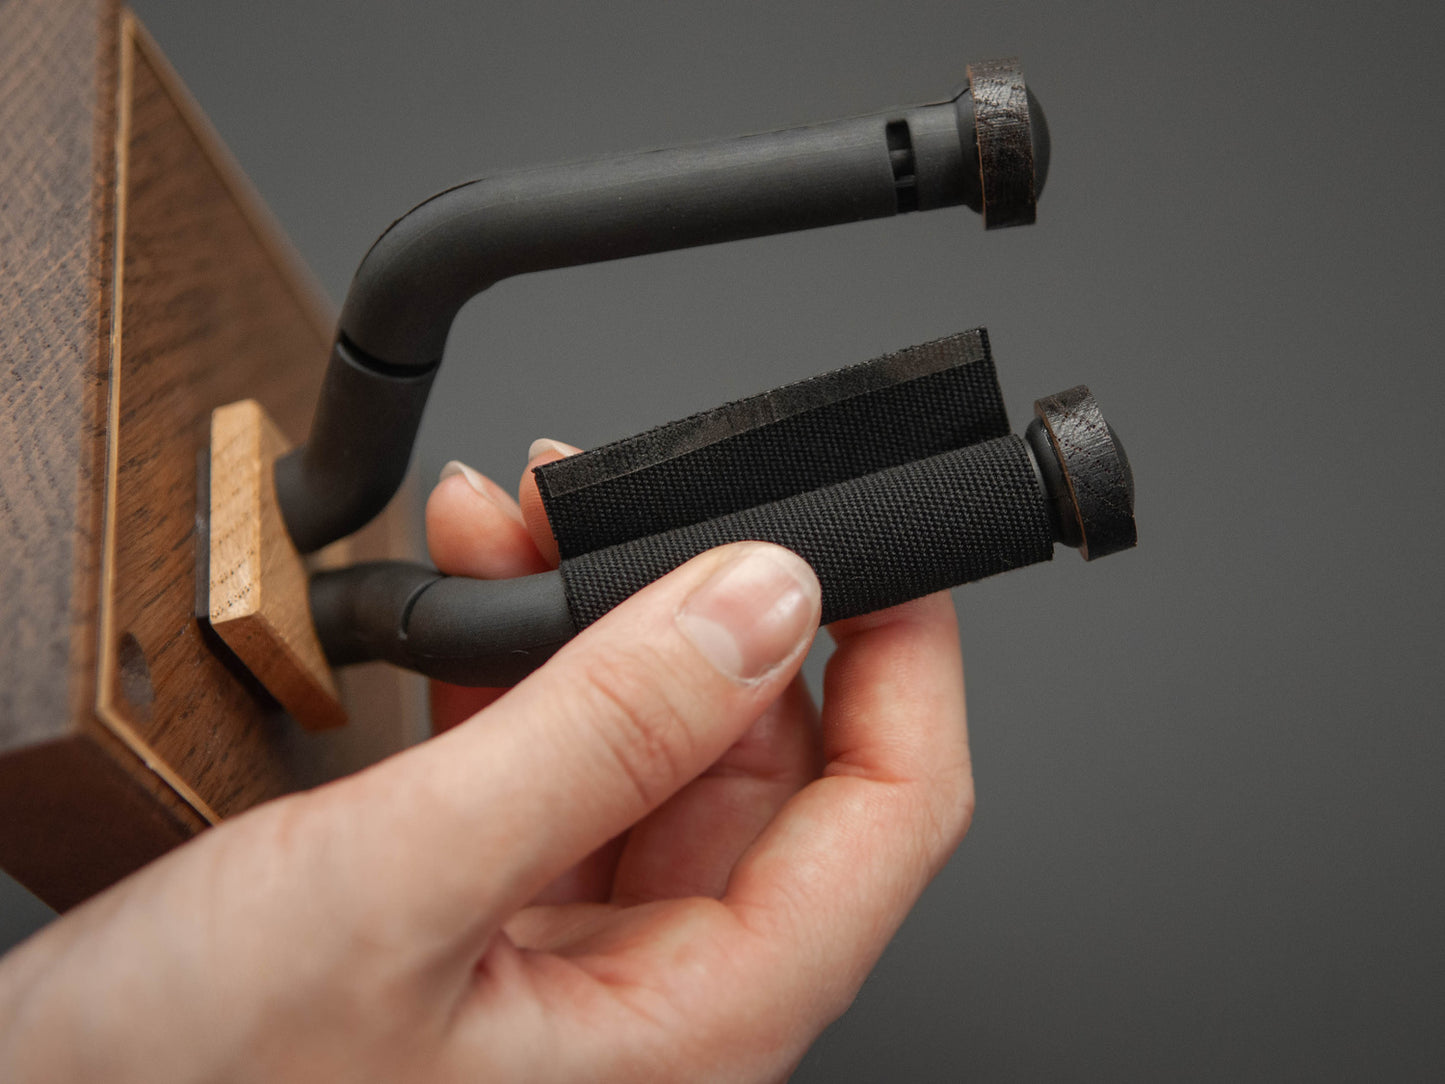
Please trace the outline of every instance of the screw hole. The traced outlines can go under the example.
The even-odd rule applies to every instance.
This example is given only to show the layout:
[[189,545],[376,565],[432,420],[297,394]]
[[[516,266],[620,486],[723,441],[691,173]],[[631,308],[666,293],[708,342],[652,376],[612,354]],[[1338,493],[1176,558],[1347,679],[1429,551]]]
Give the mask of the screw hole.
[[133,634],[127,633],[120,638],[117,651],[120,692],[131,708],[144,718],[148,718],[154,699],[154,690],[147,660],[139,642]]

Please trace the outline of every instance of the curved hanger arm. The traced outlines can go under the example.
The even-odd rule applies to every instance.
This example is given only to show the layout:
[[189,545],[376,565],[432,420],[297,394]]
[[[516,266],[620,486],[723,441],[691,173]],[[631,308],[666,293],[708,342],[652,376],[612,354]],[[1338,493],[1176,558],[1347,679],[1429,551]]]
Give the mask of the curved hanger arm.
[[405,475],[416,430],[454,318],[463,304],[495,282],[520,274],[962,204],[981,212],[988,227],[1031,223],[1048,164],[1047,126],[1014,61],[972,65],[969,87],[947,101],[760,135],[532,170],[469,182],[441,192],[393,223],[365,256],[348,292],[309,440],[276,464],[277,493],[287,528],[300,552],[311,552],[363,526],[387,504]]

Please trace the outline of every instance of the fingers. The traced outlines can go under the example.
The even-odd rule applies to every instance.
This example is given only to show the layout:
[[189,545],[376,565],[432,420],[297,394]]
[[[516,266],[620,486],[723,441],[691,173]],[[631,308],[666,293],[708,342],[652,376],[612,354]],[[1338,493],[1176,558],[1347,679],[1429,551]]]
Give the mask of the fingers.
[[706,768],[743,734],[794,676],[816,628],[820,591],[807,564],[781,547],[744,542],[704,554],[640,592],[568,644],[547,665],[471,722],[353,779],[352,807],[362,811],[352,833],[359,875],[390,885],[392,906],[426,929],[483,934],[563,870],[651,811]]
[[[446,463],[426,505],[426,528],[429,553],[441,572],[486,579],[508,578],[543,571],[549,567],[532,542],[516,502],[496,483],[458,461]],[[448,730],[498,698],[502,690],[458,686],[436,681],[430,683],[431,716],[434,734]]]
[[693,896],[721,897],[737,860],[795,792],[817,777],[822,765],[817,713],[802,677],[797,677],[738,741],[721,758],[632,830],[616,870],[610,898],[622,905]]
[[519,505],[525,523],[535,546],[553,568],[559,563],[559,552],[533,472],[536,467],[578,453],[580,449],[558,441],[544,438],[533,442],[529,450],[528,463],[519,484]]
[[795,796],[736,866],[724,901],[769,944],[787,946],[773,980],[787,988],[835,991],[840,1000],[825,1011],[840,1013],[918,895],[960,841],[972,816],[973,796],[956,621],[949,595],[943,593],[831,627],[838,645],[827,670],[823,711],[825,775]]
[[452,460],[442,471],[439,482],[427,501],[426,526],[429,554],[443,573],[487,579],[509,578],[546,570],[548,566],[532,543],[517,503],[499,485],[464,464]]

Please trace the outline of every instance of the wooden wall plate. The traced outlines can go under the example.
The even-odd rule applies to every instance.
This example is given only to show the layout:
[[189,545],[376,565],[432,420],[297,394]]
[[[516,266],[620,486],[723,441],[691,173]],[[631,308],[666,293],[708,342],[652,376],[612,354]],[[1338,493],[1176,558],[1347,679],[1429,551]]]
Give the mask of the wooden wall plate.
[[275,463],[294,448],[255,399],[247,399],[221,406],[212,412],[209,455],[204,486],[210,497],[204,544],[198,546],[198,575],[205,558],[209,624],[246,667],[303,727],[318,731],[345,724],[348,717],[311,617],[308,584],[312,566],[297,550],[288,533],[276,494]]
[[[198,458],[207,447],[212,409],[235,400],[256,398],[293,444],[304,439],[335,321],[291,248],[150,39],[128,12],[109,0],[9,0],[0,47],[0,246],[5,255],[0,291],[0,655],[0,865],[54,907],[69,907],[218,820],[275,796],[343,774],[409,744],[424,733],[423,695],[415,677],[378,665],[338,675],[351,723],[327,734],[307,734],[265,691],[197,613]],[[350,544],[356,560],[411,552],[405,494]]]

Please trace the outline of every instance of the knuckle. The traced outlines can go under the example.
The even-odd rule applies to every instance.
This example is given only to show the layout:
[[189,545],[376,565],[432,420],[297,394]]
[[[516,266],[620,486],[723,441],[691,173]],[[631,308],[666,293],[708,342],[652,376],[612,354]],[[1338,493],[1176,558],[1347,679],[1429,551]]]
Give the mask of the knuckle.
[[657,806],[681,784],[694,742],[685,714],[667,692],[670,679],[663,662],[650,647],[634,647],[626,651],[608,650],[595,661],[575,689],[604,754],[631,785],[644,808]]
[[976,807],[976,798],[971,778],[954,792],[953,799],[947,807],[943,821],[945,830],[944,839],[950,851],[954,849],[962,842],[970,828]]
[[932,769],[928,774],[928,789],[932,799],[933,819],[939,845],[949,854],[962,842],[972,822],[976,804],[975,788],[964,719],[947,719],[947,726],[939,729],[948,736],[947,742],[936,750]]
[[941,868],[962,842],[971,826],[976,804],[975,792],[971,772],[966,765],[935,777],[930,793],[925,799],[925,815],[928,827],[927,838],[932,860],[931,865]]

